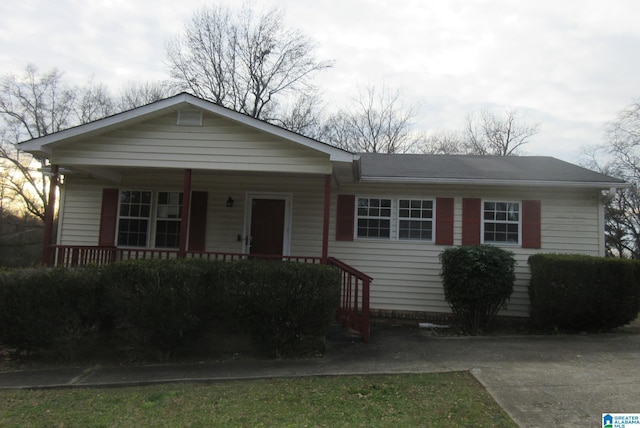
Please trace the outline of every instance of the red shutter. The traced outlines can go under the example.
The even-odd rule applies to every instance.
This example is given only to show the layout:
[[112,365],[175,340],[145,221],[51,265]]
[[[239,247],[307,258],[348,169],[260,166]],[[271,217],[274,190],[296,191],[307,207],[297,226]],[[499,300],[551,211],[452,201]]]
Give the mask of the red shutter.
[[522,200],[522,248],[541,248],[541,202],[538,200]]
[[355,202],[355,195],[338,195],[337,202],[336,234],[336,241],[353,241],[354,233],[354,224]]
[[208,192],[202,191],[193,191],[191,194],[191,204],[189,224],[189,235],[188,251],[204,251],[205,249],[207,214]]
[[463,198],[463,216],[462,239],[462,245],[478,245],[481,241],[480,237],[481,231],[481,200],[474,198]]
[[454,202],[454,198],[436,198],[436,238],[435,243],[441,245],[453,245]]
[[118,212],[119,200],[119,189],[103,189],[102,200],[98,246],[112,247],[115,246],[116,225]]

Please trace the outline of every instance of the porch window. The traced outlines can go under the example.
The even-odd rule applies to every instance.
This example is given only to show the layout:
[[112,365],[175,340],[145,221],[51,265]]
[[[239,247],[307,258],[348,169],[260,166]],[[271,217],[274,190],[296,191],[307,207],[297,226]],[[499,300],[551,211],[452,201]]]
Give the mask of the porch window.
[[520,202],[501,202],[485,201],[483,204],[483,243],[497,243],[518,244],[520,241]]
[[183,195],[181,192],[158,192],[158,196],[156,220],[155,247],[160,248],[179,248]]
[[360,238],[390,238],[391,211],[392,207],[391,199],[373,198],[358,198],[357,205],[357,236]]
[[117,242],[118,246],[137,247],[147,247],[151,212],[152,196],[152,192],[148,191],[121,191],[120,196],[118,234],[118,238]]
[[154,199],[154,191],[125,190],[120,192],[119,217],[118,224],[117,245],[122,247],[163,248],[179,248],[183,196],[182,192],[157,192]]
[[400,199],[398,202],[398,238],[404,240],[420,240],[433,241],[433,236],[434,200],[406,199]]

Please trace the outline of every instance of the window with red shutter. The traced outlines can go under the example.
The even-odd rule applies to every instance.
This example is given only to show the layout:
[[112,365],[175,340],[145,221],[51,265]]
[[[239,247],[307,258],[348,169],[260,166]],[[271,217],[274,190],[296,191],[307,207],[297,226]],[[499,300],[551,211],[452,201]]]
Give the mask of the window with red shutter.
[[103,189],[102,200],[100,224],[98,245],[111,247],[115,246],[115,239],[119,202],[119,189]]
[[439,245],[453,245],[453,234],[454,212],[454,198],[436,198],[436,239],[435,243]]
[[481,200],[474,198],[463,198],[463,210],[462,245],[479,245],[481,241],[480,234],[481,236]]
[[353,241],[354,235],[354,225],[355,203],[355,195],[338,195],[337,200],[336,234],[336,241]]
[[541,248],[541,201],[537,200],[522,200],[522,248]]

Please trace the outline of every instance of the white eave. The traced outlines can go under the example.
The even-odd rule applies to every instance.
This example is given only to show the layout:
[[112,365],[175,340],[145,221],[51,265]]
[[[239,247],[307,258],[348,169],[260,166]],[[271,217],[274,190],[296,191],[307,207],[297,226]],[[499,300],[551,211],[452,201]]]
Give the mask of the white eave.
[[211,113],[236,122],[251,128],[273,135],[329,155],[331,161],[344,162],[352,162],[358,159],[357,155],[303,136],[271,124],[237,112],[185,93],[175,96],[89,123],[81,125],[52,134],[17,144],[17,148],[23,151],[45,155],[52,155],[52,144],[69,139],[86,136],[93,133],[105,132],[111,128],[117,128],[131,121],[143,120],[156,114],[163,114],[170,109],[176,110],[185,104],[200,108]]

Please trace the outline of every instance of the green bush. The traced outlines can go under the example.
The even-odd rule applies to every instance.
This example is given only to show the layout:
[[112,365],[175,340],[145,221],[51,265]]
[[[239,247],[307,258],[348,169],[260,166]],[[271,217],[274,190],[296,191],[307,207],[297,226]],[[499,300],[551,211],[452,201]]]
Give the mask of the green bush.
[[531,305],[531,318],[537,326],[547,329],[558,329],[572,331],[595,331],[606,330],[627,324],[636,318],[640,309],[640,261],[576,255],[539,254],[530,257],[528,262],[531,270],[529,293]]
[[324,352],[325,339],[339,305],[340,289],[340,275],[336,269],[328,266],[268,261],[246,261],[237,265],[243,279],[240,287],[239,310],[246,318],[247,326],[256,346],[262,351],[273,356],[285,357],[304,354]]
[[105,291],[104,313],[111,317],[118,345],[133,354],[144,357],[153,357],[161,361],[169,359],[202,329],[208,308],[211,304],[207,288],[215,284],[208,284],[208,268],[211,263],[191,260],[137,260],[107,265],[102,270],[102,278]]
[[260,349],[272,355],[288,356],[321,351],[339,301],[340,275],[335,269],[327,266],[250,260],[238,262],[215,262],[183,260],[141,260],[77,269],[26,269],[0,273],[0,342],[20,352],[54,351],[68,358],[104,349],[123,352],[129,356],[166,360],[201,339],[213,327],[240,334],[250,334]]
[[0,273],[0,341],[20,353],[53,352],[71,360],[81,348],[83,343],[98,327],[98,303],[101,299],[101,291],[96,280],[95,270],[91,268],[69,271],[60,268],[54,269],[30,268]]
[[439,255],[442,265],[441,275],[446,299],[465,332],[473,335],[487,330],[491,320],[504,305],[513,292],[515,262],[512,253],[494,246],[486,245],[455,247],[446,249]]

